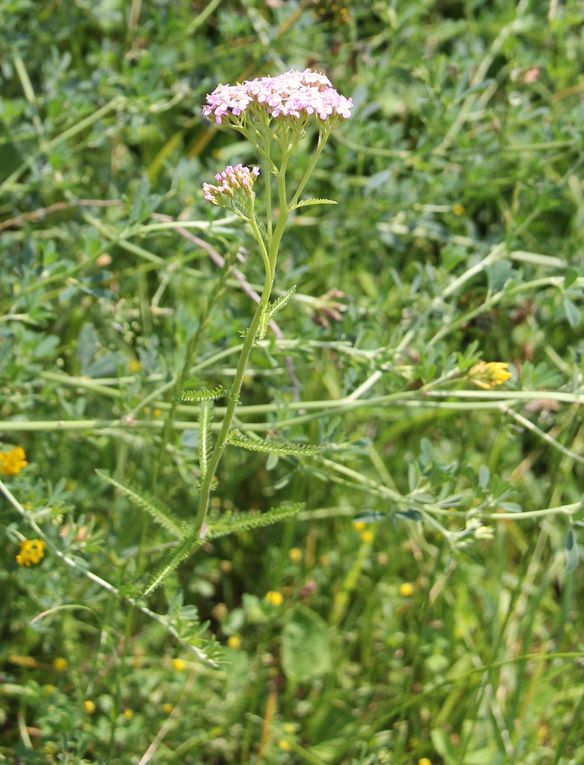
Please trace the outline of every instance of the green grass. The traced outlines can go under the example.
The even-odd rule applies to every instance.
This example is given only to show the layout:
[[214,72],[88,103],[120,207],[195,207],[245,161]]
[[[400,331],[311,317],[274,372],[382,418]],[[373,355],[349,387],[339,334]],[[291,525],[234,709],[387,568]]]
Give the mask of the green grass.
[[[0,0],[0,452],[23,446],[30,464],[16,476],[2,476],[0,602],[0,762],[120,765],[310,763],[334,765],[521,765],[584,765],[582,577],[576,554],[582,539],[584,345],[582,331],[584,190],[582,184],[582,7],[576,2],[349,2],[350,21],[318,13],[331,3],[195,2],[70,3]],[[196,513],[201,401],[173,399],[178,391],[229,386],[253,307],[240,282],[261,289],[262,265],[248,232],[204,203],[200,187],[229,162],[257,162],[252,149],[233,133],[217,130],[199,116],[204,98],[217,84],[305,66],[325,69],[340,92],[354,97],[354,115],[331,139],[311,181],[310,194],[339,204],[299,209],[283,239],[277,293],[297,287],[276,318],[284,339],[269,335],[254,351],[236,416],[242,444],[257,438],[329,447],[316,454],[289,446],[270,456],[229,446],[219,470],[211,524],[217,535],[193,553],[145,600],[137,597]],[[472,385],[467,373],[478,360],[510,362],[514,379],[489,391]],[[242,520],[222,513],[271,510],[288,517],[277,525],[221,536]],[[47,553],[39,566],[16,566],[22,538],[45,540]],[[308,137],[290,170],[301,178],[312,143]],[[225,402],[219,398],[208,412],[215,433]],[[251,528],[269,520],[255,514],[245,519]],[[282,593],[281,605],[265,599],[268,592]],[[220,256],[244,275],[220,268]],[[360,532],[354,516],[371,521]]]

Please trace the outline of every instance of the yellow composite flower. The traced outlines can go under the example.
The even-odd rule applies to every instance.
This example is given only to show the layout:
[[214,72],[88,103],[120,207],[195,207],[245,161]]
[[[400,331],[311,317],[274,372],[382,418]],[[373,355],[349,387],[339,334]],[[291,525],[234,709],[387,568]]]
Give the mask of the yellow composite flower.
[[240,648],[242,642],[240,637],[236,635],[233,635],[228,638],[227,643],[228,647],[232,649],[236,650]]
[[280,592],[276,591],[269,591],[265,596],[265,600],[269,603],[274,606],[280,606],[283,602],[283,596]]
[[61,673],[66,671],[68,668],[68,660],[63,657],[56,657],[53,661],[53,667],[56,671]]
[[480,388],[487,390],[502,384],[511,379],[512,375],[508,368],[509,364],[506,362],[488,362],[480,361],[471,368],[468,374],[469,379]]
[[302,560],[303,554],[301,549],[297,547],[292,547],[289,551],[288,555],[291,562],[296,563],[300,562]]
[[412,583],[408,582],[403,582],[399,588],[399,592],[402,597],[411,597],[414,593],[414,587]]
[[17,476],[28,464],[25,452],[22,447],[16,447],[6,452],[0,452],[0,474],[7,476]]
[[21,541],[21,546],[20,553],[16,555],[16,561],[18,565],[28,567],[39,564],[44,557],[45,545],[44,541],[37,539],[30,540],[25,539]]

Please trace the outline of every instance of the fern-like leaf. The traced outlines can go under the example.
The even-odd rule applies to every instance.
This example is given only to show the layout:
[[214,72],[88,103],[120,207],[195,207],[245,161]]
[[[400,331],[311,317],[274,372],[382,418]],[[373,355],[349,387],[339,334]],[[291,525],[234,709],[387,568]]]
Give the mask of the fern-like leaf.
[[304,503],[288,503],[277,507],[264,513],[229,513],[224,515],[210,526],[206,539],[213,539],[225,536],[230,534],[237,533],[274,524],[280,522],[297,514],[305,507]]
[[267,307],[262,313],[260,317],[260,321],[257,333],[257,340],[260,341],[265,338],[270,323],[274,315],[286,305],[296,290],[296,286],[294,285],[282,295],[277,298],[273,303],[270,302]]
[[323,198],[317,198],[315,199],[310,199],[301,201],[296,204],[291,208],[292,210],[304,207],[316,205],[335,205],[338,203],[335,201]]
[[173,400],[187,403],[212,401],[226,395],[226,392],[222,385],[218,385],[212,388],[201,388],[181,391],[181,392],[173,396]]
[[199,428],[199,456],[200,480],[203,480],[207,472],[208,460],[210,445],[210,415],[212,403],[205,400],[202,404],[200,415]]
[[313,456],[320,453],[323,448],[317,445],[303,444],[269,439],[253,438],[236,430],[234,430],[229,433],[227,440],[228,444],[256,452],[295,456]]
[[272,303],[270,303],[268,311],[270,319],[279,311],[286,306],[290,299],[294,294],[296,290],[296,285],[294,285],[284,293],[284,294],[280,296]]
[[256,341],[260,341],[265,339],[268,329],[270,321],[270,315],[269,310],[264,309],[261,313],[257,332],[256,337]]
[[204,540],[190,533],[182,537],[178,544],[169,551],[164,557],[160,563],[149,577],[145,586],[140,594],[138,599],[145,598],[161,585],[166,578],[175,571],[178,566],[194,552],[197,548],[203,544]]
[[181,538],[184,534],[184,524],[165,503],[129,483],[123,483],[107,473],[98,469],[96,471],[100,478],[116,488],[122,493],[135,505],[141,509],[149,513],[152,518],[161,526],[171,533],[174,537]]

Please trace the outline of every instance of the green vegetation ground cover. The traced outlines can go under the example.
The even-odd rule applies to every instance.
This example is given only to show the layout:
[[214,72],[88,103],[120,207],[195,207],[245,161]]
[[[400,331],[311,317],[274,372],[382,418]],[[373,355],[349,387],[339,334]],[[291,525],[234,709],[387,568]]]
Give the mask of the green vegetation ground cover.
[[[42,2],[3,0],[0,4],[0,352],[2,453],[24,448],[29,465],[1,477],[0,760],[10,763],[382,763],[582,765],[583,655],[581,566],[583,339],[582,6],[569,2],[328,2]],[[261,263],[250,236],[204,202],[200,187],[228,163],[257,161],[249,144],[201,119],[200,105],[217,84],[307,66],[323,70],[355,104],[354,115],[331,139],[311,182],[311,194],[339,204],[298,210],[282,244],[278,289],[297,289],[276,319],[283,335],[268,334],[253,354],[238,412],[239,442],[258,437],[330,446],[305,456],[228,449],[220,469],[211,518],[218,532],[144,600],[135,586],[157,566],[196,511],[200,400],[175,402],[171,393],[193,347],[182,387],[229,385],[252,305],[240,282],[261,287]],[[485,391],[469,381],[468,372],[480,359],[512,364],[513,380]],[[277,525],[230,532],[233,512],[247,512],[246,525],[259,525],[268,511],[299,503],[304,509]],[[22,539],[44,539],[45,559],[29,568],[16,563]],[[309,156],[309,137],[290,168],[300,178]],[[192,647],[219,663],[218,669],[201,660]]]

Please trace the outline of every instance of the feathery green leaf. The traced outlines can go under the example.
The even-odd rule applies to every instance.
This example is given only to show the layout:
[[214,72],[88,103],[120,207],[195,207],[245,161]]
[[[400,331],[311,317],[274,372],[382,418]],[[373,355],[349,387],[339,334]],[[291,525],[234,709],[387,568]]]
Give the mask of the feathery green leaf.
[[239,533],[251,529],[263,527],[280,522],[295,515],[306,507],[304,503],[286,503],[264,513],[229,513],[224,515],[218,520],[211,524],[207,534],[206,539],[213,539],[235,533]]
[[173,573],[180,564],[194,552],[197,548],[203,544],[204,540],[199,537],[189,533],[181,539],[181,541],[167,553],[151,575],[149,576],[146,584],[139,597],[139,599],[146,597],[152,593],[169,575]]
[[99,469],[95,471],[101,479],[109,483],[120,491],[132,502],[139,508],[148,512],[156,522],[176,537],[181,538],[184,533],[184,524],[182,520],[178,518],[168,506],[160,500],[150,495],[140,488],[135,487],[131,484],[122,482],[105,472]]
[[200,480],[203,480],[207,472],[208,460],[210,445],[210,414],[212,403],[207,401],[202,402],[199,424],[199,456]]
[[317,445],[305,444],[298,444],[290,442],[269,439],[253,438],[237,430],[233,430],[228,434],[227,443],[242,448],[252,451],[282,455],[307,456],[313,456],[322,452],[322,447]]
[[317,198],[315,199],[302,200],[290,208],[292,210],[308,206],[319,205],[336,205],[338,202],[324,198]]
[[218,385],[213,388],[207,388],[203,387],[198,389],[184,390],[173,396],[173,400],[187,403],[211,401],[222,397],[226,395],[226,392],[222,385]]

